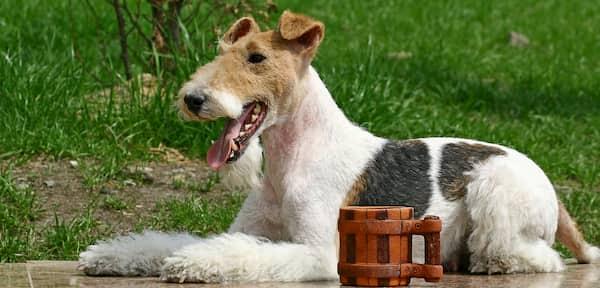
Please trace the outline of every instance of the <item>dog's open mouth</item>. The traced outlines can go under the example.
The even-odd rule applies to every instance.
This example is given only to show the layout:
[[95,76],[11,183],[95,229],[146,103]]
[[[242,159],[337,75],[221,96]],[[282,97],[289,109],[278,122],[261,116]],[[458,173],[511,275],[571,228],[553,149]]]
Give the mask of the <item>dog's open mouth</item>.
[[254,135],[259,128],[265,118],[267,110],[267,106],[261,102],[253,102],[244,106],[242,114],[238,119],[231,119],[226,123],[223,131],[219,139],[212,144],[207,153],[207,161],[210,167],[214,169],[218,169],[226,163],[236,161],[243,153],[247,147],[249,139]]

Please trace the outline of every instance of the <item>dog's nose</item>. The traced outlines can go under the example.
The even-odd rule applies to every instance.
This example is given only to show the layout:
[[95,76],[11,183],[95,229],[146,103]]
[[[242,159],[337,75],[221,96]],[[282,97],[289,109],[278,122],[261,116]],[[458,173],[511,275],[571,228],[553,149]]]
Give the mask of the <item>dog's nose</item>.
[[199,93],[189,93],[184,96],[184,101],[190,111],[194,113],[199,113],[200,110],[202,106],[206,99],[206,95]]

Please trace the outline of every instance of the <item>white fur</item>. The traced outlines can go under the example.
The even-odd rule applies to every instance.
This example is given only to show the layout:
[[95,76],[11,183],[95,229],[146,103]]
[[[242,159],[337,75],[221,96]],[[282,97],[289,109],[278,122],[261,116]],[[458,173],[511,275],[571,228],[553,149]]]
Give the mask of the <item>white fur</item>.
[[591,245],[587,243],[585,243],[584,253],[585,257],[582,262],[587,263],[600,263],[600,248]]
[[[293,281],[337,278],[336,267],[337,259],[335,242],[337,214],[345,195],[373,155],[378,151],[385,141],[352,124],[337,106],[315,70],[311,67],[294,92],[304,100],[293,114],[280,116],[280,121],[265,129],[262,135],[265,153],[265,174],[261,189],[252,190],[230,230],[231,234],[240,231],[245,233],[218,236],[180,249],[167,259],[162,271],[162,278],[172,281],[218,282],[225,281]],[[96,271],[101,264],[107,267],[96,274],[125,275],[135,275],[139,267],[156,256],[140,253],[128,259],[115,258],[111,261],[98,262],[98,252],[103,251],[107,255],[121,253],[123,249],[118,248],[113,241],[100,243],[81,254],[80,264],[85,272]],[[249,171],[256,176],[260,168],[259,161],[243,160],[249,162],[238,162],[236,170]],[[249,235],[265,236],[277,240],[284,240],[289,242],[267,242]],[[258,152],[250,150],[250,157],[257,158]],[[139,242],[152,241],[152,239],[138,238]],[[149,245],[161,245],[161,240]],[[121,260],[129,265],[122,265]]]
[[79,269],[84,270],[87,274],[94,275],[113,275],[136,276],[155,276],[159,275],[160,268],[164,263],[165,258],[181,247],[199,241],[199,238],[190,235],[186,233],[178,234],[168,234],[150,231],[146,231],[140,234],[131,234],[119,237],[106,241],[98,241],[97,244],[89,246],[88,249],[80,254],[79,265]]
[[[219,115],[225,115],[232,119],[236,119],[240,117],[243,111],[243,104],[240,99],[240,98],[226,91],[217,90],[212,92],[213,97],[210,98],[215,100],[218,105],[221,110],[220,110]],[[218,109],[214,109],[211,111],[219,111]]]
[[[480,164],[467,174],[472,181],[468,184],[465,199],[454,201],[447,201],[441,194],[440,188],[435,185],[429,209],[424,214],[437,215],[443,220],[443,229],[441,234],[442,248],[442,258],[445,264],[452,266],[465,248],[471,253],[469,271],[482,273],[547,272],[562,271],[564,267],[557,252],[551,248],[557,226],[558,208],[556,195],[552,186],[542,170],[526,156],[514,150],[497,145],[471,140],[451,138],[426,138],[421,140],[428,144],[432,158],[432,174],[437,180],[442,145],[449,143],[465,142],[472,144],[476,143],[494,146],[506,151],[506,155],[494,157]],[[422,243],[417,241],[413,253],[418,256],[422,255]]]
[[556,233],[558,214],[558,202],[552,186],[542,171],[530,160],[518,152],[508,150],[507,156],[492,158],[470,173],[472,180],[467,187],[468,191],[465,202],[473,230],[468,239],[468,244],[471,255],[471,272],[502,273],[525,272],[554,272],[564,270],[558,253],[551,248]]
[[331,271],[334,266],[327,262],[322,255],[327,253],[323,248],[291,243],[274,243],[264,238],[259,238],[240,233],[218,235],[192,245],[187,246],[179,250],[165,260],[161,279],[182,282],[186,281],[195,282],[207,282],[211,283],[237,281],[305,281],[330,279],[335,270]]
[[[451,141],[456,141],[456,139],[448,138],[429,138],[425,139],[419,139],[425,142],[428,146],[431,159],[429,175],[432,183],[432,196],[430,200],[430,208],[426,211],[425,215],[435,215],[443,219],[442,224],[443,229],[440,235],[441,243],[443,243],[442,258],[448,261],[451,259],[458,261],[458,255],[456,255],[464,245],[464,235],[466,230],[467,220],[464,203],[447,201],[442,194],[437,179],[438,179],[441,160],[442,146]],[[413,261],[417,263],[424,263],[424,242],[422,237],[413,237]]]
[[[161,233],[154,237],[147,233],[129,241],[122,238],[94,245],[81,255],[80,263],[83,270],[90,274],[133,275],[155,275],[158,263],[167,255],[161,278],[171,281],[213,282],[236,281],[299,281],[337,278],[336,229],[338,211],[347,193],[373,157],[386,141],[374,136],[350,122],[339,109],[312,66],[295,87],[292,97],[299,97],[302,101],[294,112],[288,115],[278,115],[260,130],[264,148],[264,176],[260,182],[262,169],[260,145],[254,138],[245,155],[233,165],[233,175],[248,174],[245,184],[250,187],[250,193],[228,233],[202,240],[186,236],[175,236],[171,239]],[[437,183],[443,144],[459,142],[482,143],[470,140],[449,138],[425,138],[432,161],[429,172],[434,185],[427,213],[440,216],[443,221],[442,239],[442,259],[448,266],[456,261],[466,248],[471,255],[469,268],[472,272],[499,273],[560,271],[564,268],[559,256],[551,247],[557,227],[558,209],[556,195],[551,184],[540,168],[524,155],[511,149],[495,145],[505,151],[507,155],[492,157],[476,166],[468,175],[470,180],[465,198],[450,202],[445,199]],[[596,247],[589,246],[586,251],[591,261],[598,261],[600,252]],[[422,241],[415,240],[414,258],[422,258]],[[177,244],[169,242],[184,239]]]

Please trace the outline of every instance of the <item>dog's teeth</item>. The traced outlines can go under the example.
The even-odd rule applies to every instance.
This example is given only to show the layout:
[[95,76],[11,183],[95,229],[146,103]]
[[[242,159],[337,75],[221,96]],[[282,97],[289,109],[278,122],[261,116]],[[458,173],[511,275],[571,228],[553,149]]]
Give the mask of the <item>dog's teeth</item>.
[[244,127],[245,130],[250,130],[248,129],[252,128],[252,124],[245,124]]
[[246,135],[246,132],[242,131],[239,133],[240,138],[241,137],[242,137]]
[[235,155],[234,151],[232,151],[229,156],[229,158],[234,158]]
[[251,117],[251,122],[255,122],[257,120],[258,116],[256,114],[252,114]]
[[257,104],[253,110],[254,113],[260,113],[262,109],[260,108],[263,108],[259,105],[261,104]]
[[236,151],[240,149],[239,148],[235,141],[232,140],[232,144],[231,144],[232,146],[232,150]]

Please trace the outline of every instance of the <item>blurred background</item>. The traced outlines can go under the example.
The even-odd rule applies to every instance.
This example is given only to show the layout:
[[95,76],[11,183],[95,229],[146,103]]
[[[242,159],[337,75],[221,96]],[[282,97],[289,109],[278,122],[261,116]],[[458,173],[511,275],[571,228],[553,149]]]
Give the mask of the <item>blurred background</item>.
[[0,4],[0,262],[17,262],[32,259],[76,259],[79,252],[97,239],[142,229],[185,230],[200,235],[224,231],[234,217],[245,196],[245,191],[230,191],[220,186],[218,174],[207,169],[203,158],[211,139],[216,138],[223,123],[182,123],[174,107],[177,90],[196,68],[210,61],[217,53],[217,39],[238,17],[252,15],[265,30],[274,28],[283,9],[306,14],[325,23],[327,35],[313,64],[350,120],[378,135],[398,139],[439,136],[472,138],[513,147],[527,154],[547,172],[561,198],[591,243],[600,244],[600,80],[600,3],[596,1],[476,1],[423,1],[211,0],[201,1],[179,0],[3,0]]

